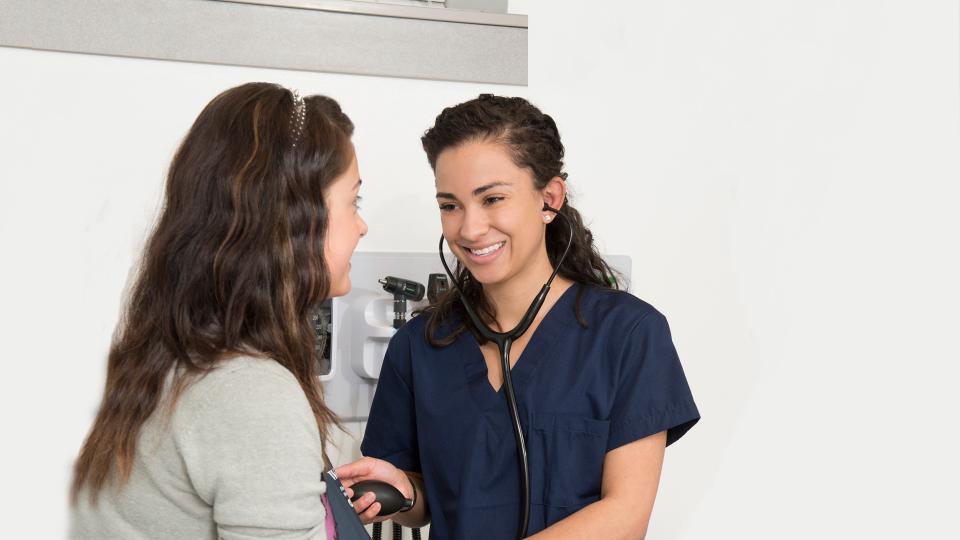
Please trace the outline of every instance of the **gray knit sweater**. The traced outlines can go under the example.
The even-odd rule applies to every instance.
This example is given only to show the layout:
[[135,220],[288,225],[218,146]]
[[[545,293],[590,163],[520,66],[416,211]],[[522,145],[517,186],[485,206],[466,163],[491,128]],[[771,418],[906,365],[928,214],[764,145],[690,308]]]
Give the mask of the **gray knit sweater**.
[[95,505],[85,491],[71,511],[70,538],[82,539],[214,539],[238,540],[269,537],[275,539],[325,539],[321,445],[316,422],[301,387],[290,372],[272,360],[244,357],[226,360],[220,367],[187,387],[177,402],[172,415],[159,408],[144,425],[139,436],[134,467],[129,483],[120,489],[104,488]]

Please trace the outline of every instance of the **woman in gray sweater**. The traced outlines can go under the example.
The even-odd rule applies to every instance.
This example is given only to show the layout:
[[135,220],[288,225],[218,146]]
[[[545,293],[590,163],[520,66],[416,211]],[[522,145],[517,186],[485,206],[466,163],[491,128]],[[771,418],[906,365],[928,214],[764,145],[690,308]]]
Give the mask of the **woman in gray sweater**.
[[330,466],[323,448],[336,417],[324,403],[318,380],[311,316],[323,300],[349,292],[349,257],[368,228],[358,213],[360,179],[352,139],[353,125],[334,100],[321,96],[302,97],[272,83],[251,83],[222,92],[203,109],[177,151],[169,169],[162,214],[144,250],[142,262],[109,354],[105,390],[98,414],[76,462],[72,490],[71,538],[280,539],[325,539],[331,527],[321,472]]

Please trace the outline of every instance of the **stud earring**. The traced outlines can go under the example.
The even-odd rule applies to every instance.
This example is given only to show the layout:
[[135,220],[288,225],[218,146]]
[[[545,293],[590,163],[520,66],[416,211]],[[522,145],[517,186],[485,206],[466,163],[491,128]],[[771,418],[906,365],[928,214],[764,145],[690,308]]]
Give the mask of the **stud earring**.
[[552,220],[553,216],[549,214],[544,214],[543,219],[544,217],[544,221],[548,223]]

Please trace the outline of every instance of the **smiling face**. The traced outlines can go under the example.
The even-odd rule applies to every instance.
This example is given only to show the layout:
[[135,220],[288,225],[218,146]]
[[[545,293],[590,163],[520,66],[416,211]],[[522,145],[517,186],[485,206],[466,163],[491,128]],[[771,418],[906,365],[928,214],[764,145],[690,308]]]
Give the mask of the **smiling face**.
[[443,233],[452,251],[478,281],[485,285],[501,285],[525,273],[535,274],[538,280],[545,269],[549,273],[550,265],[545,246],[545,216],[553,217],[542,210],[545,202],[556,208],[556,184],[560,185],[559,204],[563,201],[561,180],[551,181],[545,190],[537,190],[531,170],[516,166],[504,145],[489,141],[469,141],[442,151],[438,156],[435,165],[437,200],[440,208]]
[[351,286],[349,275],[351,257],[359,241],[367,232],[367,226],[359,213],[359,191],[361,183],[356,156],[354,156],[348,169],[333,181],[325,191],[324,198],[328,214],[327,230],[325,239],[324,256],[328,269],[330,281],[329,297],[346,295],[350,290]]

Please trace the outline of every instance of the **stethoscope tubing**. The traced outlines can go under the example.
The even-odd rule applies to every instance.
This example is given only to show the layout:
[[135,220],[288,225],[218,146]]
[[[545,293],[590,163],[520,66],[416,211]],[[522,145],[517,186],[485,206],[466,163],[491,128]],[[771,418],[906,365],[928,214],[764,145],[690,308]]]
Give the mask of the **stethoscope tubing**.
[[530,509],[529,463],[525,439],[523,434],[510,367],[510,353],[513,342],[525,333],[532,323],[543,304],[552,282],[556,276],[572,245],[573,233],[572,225],[567,217],[560,214],[559,210],[550,207],[545,204],[543,209],[564,218],[570,229],[566,247],[549,279],[534,299],[524,316],[515,328],[507,332],[496,332],[489,328],[482,320],[467,300],[460,284],[449,268],[443,254],[444,238],[441,234],[439,245],[440,258],[446,272],[455,286],[465,310],[480,333],[487,339],[494,342],[500,351],[502,376],[504,388],[518,451],[518,461],[520,465],[520,482],[522,502],[518,539],[524,538],[528,529]]

